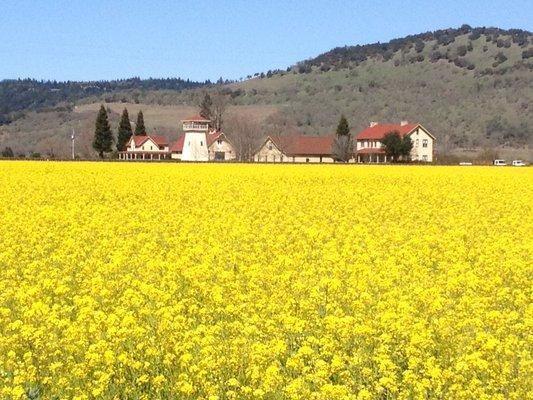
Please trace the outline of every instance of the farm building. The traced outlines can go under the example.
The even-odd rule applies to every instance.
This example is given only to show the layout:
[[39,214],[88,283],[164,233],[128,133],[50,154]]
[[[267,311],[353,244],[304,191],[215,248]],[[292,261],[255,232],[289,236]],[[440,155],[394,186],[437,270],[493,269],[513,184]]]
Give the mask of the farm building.
[[267,137],[263,144],[253,158],[255,162],[300,162],[323,163],[330,163],[334,162],[332,155],[332,147],[334,135],[322,136],[292,135],[284,136],[276,136],[272,135]]
[[184,132],[170,148],[171,158],[186,161],[217,161],[232,160],[236,157],[234,148],[224,133],[210,130],[210,123],[211,121],[200,116],[194,116],[182,121]]
[[409,136],[413,142],[413,147],[411,153],[411,161],[432,162],[435,138],[428,130],[418,123],[410,123],[403,121],[399,124],[381,124],[373,122],[356,136],[356,152],[357,162],[362,163],[383,163],[388,161],[381,141],[389,132],[398,132],[401,137]]
[[157,135],[135,136],[136,135],[130,137],[130,138],[126,145],[126,150],[119,152],[119,159],[124,160],[159,160],[169,158],[169,143],[167,137]]

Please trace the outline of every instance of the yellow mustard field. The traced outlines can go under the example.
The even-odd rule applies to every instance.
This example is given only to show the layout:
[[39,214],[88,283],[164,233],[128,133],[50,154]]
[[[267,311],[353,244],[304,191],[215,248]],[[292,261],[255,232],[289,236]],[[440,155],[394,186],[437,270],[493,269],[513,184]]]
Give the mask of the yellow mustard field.
[[529,168],[283,165],[202,165],[110,163],[0,162],[0,399],[533,399],[533,308],[532,304],[533,170]]

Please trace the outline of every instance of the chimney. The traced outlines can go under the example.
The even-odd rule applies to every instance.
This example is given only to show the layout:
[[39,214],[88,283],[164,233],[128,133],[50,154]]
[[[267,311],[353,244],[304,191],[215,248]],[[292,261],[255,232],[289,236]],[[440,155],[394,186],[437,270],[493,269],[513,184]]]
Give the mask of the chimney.
[[370,127],[373,127],[378,125],[378,122],[370,122]]
[[408,121],[404,121],[406,120],[402,121],[401,121],[400,125],[402,126],[406,126],[408,123]]

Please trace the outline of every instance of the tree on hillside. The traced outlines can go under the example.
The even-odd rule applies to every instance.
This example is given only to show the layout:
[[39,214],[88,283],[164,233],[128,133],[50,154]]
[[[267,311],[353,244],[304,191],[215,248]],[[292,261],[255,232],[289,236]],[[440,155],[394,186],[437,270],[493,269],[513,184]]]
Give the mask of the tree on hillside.
[[95,130],[93,142],[93,148],[97,151],[100,158],[104,158],[104,153],[111,152],[112,150],[113,138],[111,130],[108,119],[107,111],[103,105],[101,105],[96,121],[95,126]]
[[14,153],[11,147],[5,147],[5,149],[1,152],[2,157],[7,158],[12,158],[14,157]]
[[353,154],[353,144],[349,126],[348,122],[344,115],[341,115],[336,131],[336,134],[332,146],[332,153],[333,157],[336,161],[347,162],[352,158]]
[[213,102],[209,94],[206,92],[199,106],[200,108],[199,115],[204,118],[209,119],[211,119],[212,115],[212,108]]
[[125,108],[123,111],[119,124],[117,135],[117,147],[116,145],[118,151],[124,151],[127,143],[132,135],[132,129],[127,109]]
[[138,114],[134,134],[137,136],[146,136],[146,130],[144,122],[144,119],[143,114],[141,109]]
[[394,131],[386,134],[381,142],[384,147],[385,153],[393,162],[398,162],[402,157],[404,160],[408,160],[413,146],[412,139],[408,136],[404,136],[403,139],[398,131]]

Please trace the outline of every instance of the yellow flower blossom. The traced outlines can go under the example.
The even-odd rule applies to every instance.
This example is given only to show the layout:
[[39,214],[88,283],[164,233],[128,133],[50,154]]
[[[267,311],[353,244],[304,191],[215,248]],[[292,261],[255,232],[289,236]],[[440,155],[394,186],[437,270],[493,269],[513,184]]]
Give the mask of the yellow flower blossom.
[[345,400],[450,398],[457,399],[530,399],[533,370],[531,301],[532,291],[533,169],[523,168],[303,165],[211,165],[185,164],[6,162],[0,164],[0,399],[93,399],[135,398]]

